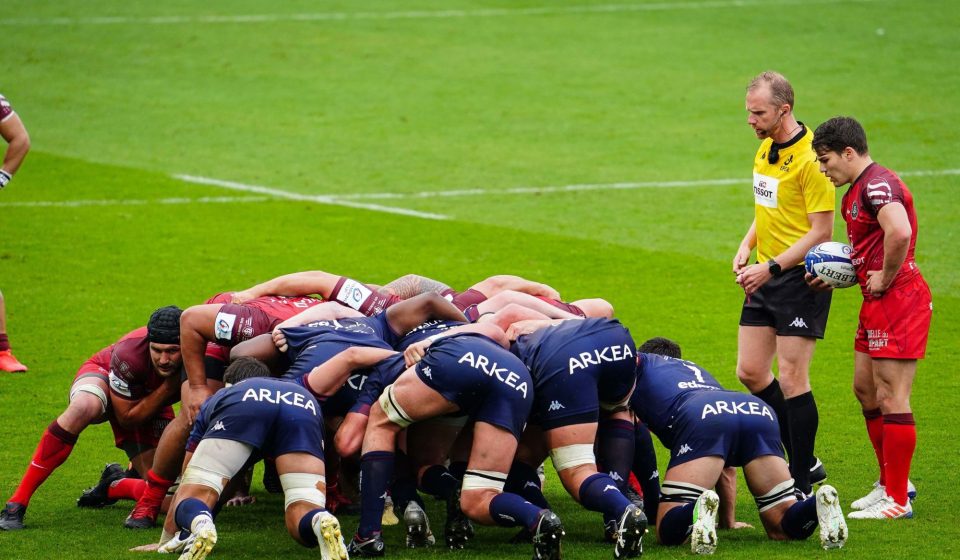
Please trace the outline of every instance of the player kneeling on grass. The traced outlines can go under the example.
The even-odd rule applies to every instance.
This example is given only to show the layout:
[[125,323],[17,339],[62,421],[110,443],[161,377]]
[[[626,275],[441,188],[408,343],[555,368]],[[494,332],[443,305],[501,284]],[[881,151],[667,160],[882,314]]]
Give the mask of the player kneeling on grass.
[[187,444],[186,467],[175,500],[174,510],[179,533],[158,548],[161,553],[182,552],[181,559],[201,560],[209,554],[217,542],[218,536],[211,511],[228,481],[237,474],[255,452],[274,457],[285,497],[285,518],[288,531],[297,542],[308,547],[320,546],[323,560],[346,560],[347,555],[338,520],[325,509],[325,474],[322,421],[318,403],[306,389],[290,382],[269,378],[269,369],[259,361],[248,358],[234,361],[225,374],[225,382],[234,384],[219,392],[204,403]]
[[[664,545],[681,545],[689,536],[693,553],[712,554],[717,546],[716,524],[721,499],[714,490],[725,466],[742,466],[745,478],[759,508],[761,520],[769,538],[776,540],[807,539],[819,524],[821,545],[826,549],[843,547],[847,537],[847,530],[835,488],[828,485],[821,486],[814,496],[800,500],[794,495],[794,483],[783,455],[777,418],[770,408],[755,396],[726,390],[707,372],[692,362],[675,358],[680,355],[680,347],[670,340],[659,338],[645,342],[638,350],[637,383],[630,406],[672,453],[663,483],[657,526],[658,538]],[[732,492],[725,492],[724,506],[732,508],[735,500]]]

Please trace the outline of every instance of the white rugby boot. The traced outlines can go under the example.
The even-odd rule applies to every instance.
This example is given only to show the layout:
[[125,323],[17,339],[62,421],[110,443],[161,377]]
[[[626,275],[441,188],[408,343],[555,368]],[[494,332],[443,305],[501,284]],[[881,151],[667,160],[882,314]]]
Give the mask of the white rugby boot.
[[848,514],[848,518],[855,519],[908,519],[913,517],[912,506],[908,498],[906,505],[902,506],[895,502],[891,497],[884,495],[885,496],[869,507],[859,511],[854,511]]
[[701,555],[714,553],[718,542],[716,530],[719,502],[719,496],[712,490],[706,490],[696,501],[693,514],[694,522],[690,540],[692,553]]
[[816,491],[816,507],[819,526],[821,546],[826,550],[843,547],[847,539],[848,529],[840,506],[837,492],[835,488],[829,485],[823,485]]
[[348,556],[339,521],[334,515],[327,511],[321,511],[314,515],[311,524],[313,531],[317,538],[322,560],[347,560]]
[[218,539],[217,531],[212,518],[207,515],[198,515],[191,523],[191,532],[192,542],[184,550],[178,560],[202,560],[208,556],[216,544]]

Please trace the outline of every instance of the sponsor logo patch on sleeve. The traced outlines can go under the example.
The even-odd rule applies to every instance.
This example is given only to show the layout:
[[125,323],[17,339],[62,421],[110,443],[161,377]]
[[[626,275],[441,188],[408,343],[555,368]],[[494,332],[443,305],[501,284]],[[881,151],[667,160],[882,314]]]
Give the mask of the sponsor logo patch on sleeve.
[[111,371],[109,375],[110,386],[113,391],[123,396],[132,398],[132,393],[127,382],[118,376],[112,371]]
[[217,341],[229,342],[231,340],[233,330],[237,317],[235,314],[220,312],[218,312],[215,322],[215,337]]

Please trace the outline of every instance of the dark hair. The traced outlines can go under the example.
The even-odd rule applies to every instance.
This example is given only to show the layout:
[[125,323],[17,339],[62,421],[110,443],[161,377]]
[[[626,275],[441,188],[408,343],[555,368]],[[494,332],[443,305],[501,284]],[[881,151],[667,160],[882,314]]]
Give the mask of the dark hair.
[[254,357],[242,356],[232,361],[225,371],[223,377],[224,384],[235,384],[249,378],[258,377],[270,377],[271,373],[268,367],[262,362]]
[[779,106],[786,104],[790,105],[792,112],[795,97],[793,88],[785,76],[775,71],[765,71],[753,78],[747,88],[747,92],[753,91],[766,84],[769,88],[771,101],[774,105]]
[[160,344],[180,344],[180,326],[179,322],[182,311],[179,307],[171,305],[157,309],[151,315],[148,321],[147,327],[148,331],[148,341]]
[[830,119],[818,126],[815,131],[812,143],[814,150],[818,153],[831,151],[841,154],[846,147],[850,147],[860,155],[868,155],[868,147],[866,134],[860,123],[852,117],[839,116]]
[[656,354],[662,355],[673,358],[681,359],[681,348],[677,343],[669,339],[661,337],[656,337],[648,340],[641,345],[637,350],[639,353]]

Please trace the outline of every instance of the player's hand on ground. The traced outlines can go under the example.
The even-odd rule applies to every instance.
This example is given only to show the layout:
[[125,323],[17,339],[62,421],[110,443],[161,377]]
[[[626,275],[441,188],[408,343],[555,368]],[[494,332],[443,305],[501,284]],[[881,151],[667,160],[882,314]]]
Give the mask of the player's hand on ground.
[[129,549],[130,552],[158,552],[159,544],[157,543],[150,543],[143,545],[137,546]]
[[238,493],[238,494],[226,501],[226,506],[231,507],[237,507],[241,506],[250,505],[256,503],[256,497],[251,495],[243,494],[242,495]]
[[735,521],[731,524],[721,523],[721,529],[737,530],[744,529],[754,529],[753,525],[745,522],[739,521]]
[[213,391],[206,384],[202,385],[190,385],[181,408],[186,411],[188,422],[192,425],[198,416],[200,408],[204,401],[212,395]]
[[815,275],[809,273],[805,273],[804,279],[807,284],[812,290],[820,292],[832,291],[834,288]]
[[275,345],[280,352],[287,352],[288,346],[285,336],[280,327],[276,327],[272,332],[272,338]]
[[404,357],[406,366],[411,367],[420,361],[425,355],[427,350],[433,341],[430,338],[411,345],[404,351]]

